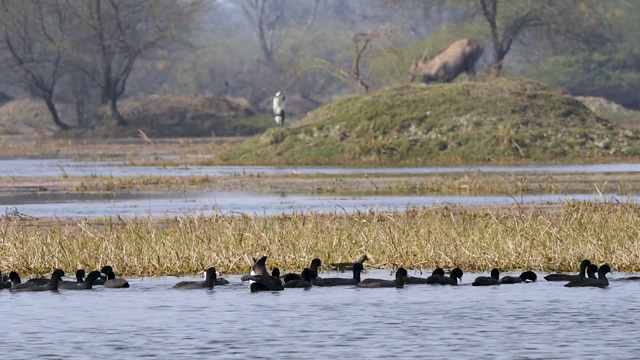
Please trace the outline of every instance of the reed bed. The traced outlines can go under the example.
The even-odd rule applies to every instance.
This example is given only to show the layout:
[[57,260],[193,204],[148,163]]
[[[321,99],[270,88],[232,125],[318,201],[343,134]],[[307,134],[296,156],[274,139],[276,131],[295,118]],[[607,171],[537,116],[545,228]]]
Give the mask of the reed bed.
[[154,276],[198,273],[211,265],[224,273],[247,273],[252,263],[252,257],[269,255],[268,265],[287,270],[299,270],[317,256],[326,263],[356,259],[365,252],[374,259],[366,265],[390,269],[401,266],[413,269],[459,266],[466,271],[479,271],[497,267],[503,270],[532,269],[540,271],[555,270],[562,271],[575,270],[580,259],[587,258],[598,263],[608,262],[615,271],[640,271],[640,205],[633,203],[601,203],[567,202],[555,208],[491,207],[458,207],[410,208],[402,212],[368,212],[352,214],[300,214],[266,217],[239,215],[188,216],[162,219],[147,217],[125,219],[118,217],[96,220],[53,219],[39,220],[22,220],[5,217],[0,223],[0,269],[4,271],[15,270],[25,274],[49,274],[54,267],[73,272],[76,268],[97,269],[106,264],[112,265],[120,275]]

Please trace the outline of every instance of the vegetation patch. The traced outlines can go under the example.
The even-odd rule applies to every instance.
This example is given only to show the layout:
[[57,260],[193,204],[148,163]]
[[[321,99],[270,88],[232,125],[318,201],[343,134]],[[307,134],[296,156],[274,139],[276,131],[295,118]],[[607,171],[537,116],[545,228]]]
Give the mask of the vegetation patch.
[[636,131],[616,127],[587,108],[583,103],[558,90],[531,80],[502,78],[483,82],[463,82],[437,85],[409,84],[343,99],[335,103],[316,109],[298,123],[284,130],[270,129],[262,135],[251,138],[222,154],[220,160],[229,163],[256,164],[326,165],[330,164],[361,165],[406,165],[501,162],[576,162],[588,160],[618,159],[640,154],[640,140]]
[[328,194],[344,196],[387,195],[471,195],[508,194],[517,199],[521,194],[557,194],[582,193],[621,197],[632,196],[640,186],[640,173],[534,173],[530,174],[473,172],[425,174],[354,174],[334,175],[312,174],[281,174],[273,175],[240,173],[218,176],[203,175],[173,176],[68,176],[65,168],[61,167],[55,176],[43,177],[0,177],[0,196],[23,194],[28,196],[43,193],[69,194],[76,193],[93,193],[110,194],[175,192],[180,193],[233,192],[273,194]]
[[55,267],[71,272],[78,268],[97,269],[107,264],[112,265],[119,274],[143,276],[198,273],[212,265],[224,273],[248,273],[253,257],[267,255],[271,266],[276,266],[286,271],[299,271],[316,257],[327,263],[356,259],[366,252],[372,257],[367,266],[391,269],[401,266],[411,269],[443,267],[447,268],[460,267],[465,271],[485,271],[494,267],[507,271],[520,269],[576,271],[580,260],[587,258],[598,264],[608,262],[615,271],[638,271],[640,251],[638,232],[640,225],[640,205],[633,203],[611,203],[568,202],[555,206],[468,207],[456,206],[409,208],[405,211],[381,212],[368,211],[351,214],[326,214],[318,213],[271,216],[183,216],[172,218],[143,217],[128,219],[118,217],[91,220],[71,219],[22,219],[6,216],[0,223],[0,268],[4,272],[15,270],[23,274],[49,274]]

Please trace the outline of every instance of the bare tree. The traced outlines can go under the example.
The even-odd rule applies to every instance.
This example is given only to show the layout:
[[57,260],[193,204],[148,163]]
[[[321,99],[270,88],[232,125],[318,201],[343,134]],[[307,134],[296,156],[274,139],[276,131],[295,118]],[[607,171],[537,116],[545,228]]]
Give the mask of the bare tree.
[[581,46],[592,49],[596,49],[609,41],[604,34],[607,23],[600,10],[603,2],[596,0],[570,0],[564,1],[542,0],[523,0],[515,2],[502,2],[498,0],[479,0],[479,6],[484,17],[489,24],[494,53],[493,66],[495,72],[499,75],[503,67],[503,63],[515,40],[527,38],[522,34],[530,33],[529,40],[533,39],[538,43],[556,43],[560,41],[566,46]]
[[384,26],[368,33],[355,33],[352,38],[354,50],[353,60],[350,71],[340,66],[318,58],[314,59],[314,64],[312,68],[319,69],[346,83],[356,92],[358,86],[362,88],[364,92],[368,92],[370,87],[368,74],[364,74],[363,64],[366,57],[372,50],[374,40],[385,39],[392,35],[392,31]]
[[273,63],[275,53],[281,45],[281,41],[276,36],[278,27],[284,16],[284,8],[285,4],[280,0],[245,0],[242,6],[244,13],[251,21],[255,27],[256,34],[264,60],[268,64]]
[[78,33],[82,35],[78,40],[76,49],[77,53],[75,65],[85,73],[101,90],[101,103],[109,106],[111,115],[121,127],[128,123],[118,109],[117,104],[120,97],[125,93],[127,82],[136,62],[147,52],[177,38],[181,32],[184,32],[201,8],[202,1],[176,1],[162,2],[150,0],[127,1],[123,0],[82,0],[74,9],[79,25]]
[[369,85],[367,82],[367,76],[362,73],[362,62],[364,57],[369,53],[371,49],[369,46],[371,42],[375,39],[387,34],[389,31],[385,27],[368,33],[358,33],[354,35],[352,39],[354,44],[354,58],[352,66],[351,74],[353,78],[359,85],[363,87],[364,91],[368,93]]
[[542,26],[543,22],[536,8],[531,8],[528,9],[510,19],[504,27],[501,35],[497,24],[498,6],[499,0],[479,0],[482,11],[490,27],[494,53],[493,66],[497,76],[501,73],[503,66],[503,61],[506,55],[509,51],[513,42],[522,31],[528,28]]
[[54,93],[56,86],[65,73],[63,61],[63,51],[68,45],[66,38],[68,20],[63,11],[66,1],[42,1],[36,0],[25,2],[19,1],[3,0],[0,5],[2,32],[0,41],[10,60],[10,66],[15,67],[23,76],[23,80],[30,94],[43,99],[56,126],[64,131],[70,127],[61,120],[54,102]]

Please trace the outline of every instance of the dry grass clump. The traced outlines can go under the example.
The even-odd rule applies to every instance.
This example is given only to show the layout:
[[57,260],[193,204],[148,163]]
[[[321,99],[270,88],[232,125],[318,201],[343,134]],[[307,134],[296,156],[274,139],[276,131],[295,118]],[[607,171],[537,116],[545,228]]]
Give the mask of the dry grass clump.
[[544,270],[575,270],[581,259],[588,258],[597,263],[607,262],[617,271],[640,271],[640,205],[632,203],[615,204],[605,203],[567,202],[554,209],[525,209],[517,206],[508,208],[469,207],[410,208],[403,212],[371,212],[351,214],[299,214],[268,217],[238,216],[200,216],[157,219],[144,217],[128,219],[118,217],[99,220],[69,220],[25,221],[5,218],[0,224],[0,267],[3,271],[16,270],[22,273],[49,273],[52,268],[62,268],[68,271],[78,268],[95,269],[107,264],[114,266],[117,272],[127,275],[160,275],[196,273],[212,265],[224,273],[243,273],[248,271],[254,256],[269,255],[269,265],[288,270],[302,269],[315,256],[327,263],[355,259],[365,252],[375,259],[367,265],[385,268],[393,268],[401,265],[409,268],[460,267],[467,271],[487,270],[495,266],[503,270],[527,269]]

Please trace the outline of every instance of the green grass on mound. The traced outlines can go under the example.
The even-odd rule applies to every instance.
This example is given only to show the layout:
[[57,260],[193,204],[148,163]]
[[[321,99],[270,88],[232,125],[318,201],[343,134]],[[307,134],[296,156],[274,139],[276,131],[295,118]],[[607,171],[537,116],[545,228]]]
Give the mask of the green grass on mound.
[[343,99],[335,103],[316,109],[296,125],[284,129],[283,135],[278,128],[273,128],[240,144],[220,156],[223,162],[244,164],[341,165],[408,165],[448,163],[588,161],[594,159],[619,158],[640,154],[640,144],[637,132],[614,127],[606,120],[596,115],[576,99],[548,86],[530,80],[516,79],[499,79],[486,82],[464,82],[434,85],[410,84]]

